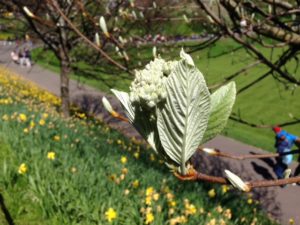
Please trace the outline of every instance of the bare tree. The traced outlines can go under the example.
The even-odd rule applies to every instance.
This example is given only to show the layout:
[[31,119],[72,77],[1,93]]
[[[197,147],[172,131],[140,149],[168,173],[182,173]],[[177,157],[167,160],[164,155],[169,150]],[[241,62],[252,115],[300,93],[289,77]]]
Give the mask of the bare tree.
[[[239,89],[238,94],[242,93],[259,83],[271,75],[274,79],[287,87],[292,85],[297,87],[300,83],[299,68],[300,36],[300,20],[299,1],[289,1],[267,0],[260,1],[254,0],[209,0],[211,1],[196,0],[196,2],[207,16],[207,21],[209,22],[214,34],[210,40],[211,42],[221,37],[229,37],[244,48],[253,59],[253,63],[246,65],[242,69],[227,77],[222,83],[227,82],[242,74],[249,69],[259,64],[264,64],[269,70],[263,73],[257,78],[243,87]],[[230,117],[237,121],[253,127],[259,127],[259,125],[245,121],[237,116]],[[285,125],[299,123],[299,119],[291,122],[280,124]],[[263,53],[266,49],[272,53],[267,55]]]

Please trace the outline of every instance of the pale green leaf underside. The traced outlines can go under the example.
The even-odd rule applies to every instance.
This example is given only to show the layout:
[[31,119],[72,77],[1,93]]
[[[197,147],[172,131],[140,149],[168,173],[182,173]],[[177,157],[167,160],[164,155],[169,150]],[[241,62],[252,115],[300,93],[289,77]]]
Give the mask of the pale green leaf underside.
[[129,120],[129,121],[137,130],[142,136],[150,145],[154,150],[155,152],[159,151],[156,149],[161,148],[161,146],[158,137],[157,132],[157,130],[155,134],[156,127],[155,124],[154,124],[147,120],[147,118],[143,117],[142,116],[137,114],[134,107],[132,105],[130,101],[128,93],[112,89],[111,90],[115,95],[121,103]]
[[166,102],[163,107],[157,109],[157,124],[160,140],[167,155],[178,164],[184,167],[184,165],[189,158],[194,154],[203,136],[206,129],[210,110],[210,101],[209,92],[202,74],[194,67],[189,65],[182,60],[174,69],[167,79],[166,87],[167,89],[167,97]]
[[231,82],[226,85],[223,86],[216,91],[211,95],[211,111],[209,120],[207,128],[201,143],[204,143],[212,139],[224,129],[226,125],[234,104],[236,96],[236,86],[234,82]]

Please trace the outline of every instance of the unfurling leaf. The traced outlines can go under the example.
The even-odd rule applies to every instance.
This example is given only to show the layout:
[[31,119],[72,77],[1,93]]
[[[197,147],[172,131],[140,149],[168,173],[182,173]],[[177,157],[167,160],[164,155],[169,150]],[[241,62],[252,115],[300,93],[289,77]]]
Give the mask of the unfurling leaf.
[[[210,110],[210,96],[203,76],[198,69],[191,65],[190,58],[184,57],[189,60],[181,60],[175,67],[167,79],[166,85],[167,93],[166,103],[162,107],[158,107],[157,112],[157,124],[160,140],[167,155],[180,166],[181,170],[180,172],[184,175],[186,171],[185,165],[187,161],[195,152],[201,141],[207,126]],[[187,54],[180,53],[181,55],[186,56]]]
[[233,105],[235,101],[236,93],[236,87],[234,82],[231,82],[224,86],[223,86],[216,91],[211,95],[211,111],[207,128],[201,143],[205,143],[213,138],[222,131],[225,127],[227,123],[227,121],[231,113]]
[[131,103],[129,97],[128,93],[112,89],[111,90],[121,103],[123,108],[125,111],[127,117],[128,117],[129,121],[137,130],[142,136],[150,145],[153,149],[157,152],[161,146],[160,145],[158,135],[155,134],[155,130],[157,132],[156,124],[150,121],[149,118],[145,118],[142,112],[137,111]]

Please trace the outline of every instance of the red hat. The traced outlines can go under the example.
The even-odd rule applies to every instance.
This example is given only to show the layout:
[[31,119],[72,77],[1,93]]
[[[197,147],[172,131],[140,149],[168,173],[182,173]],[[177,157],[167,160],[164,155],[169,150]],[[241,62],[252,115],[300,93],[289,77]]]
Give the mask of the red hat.
[[275,133],[279,133],[282,129],[278,126],[276,126],[272,128]]

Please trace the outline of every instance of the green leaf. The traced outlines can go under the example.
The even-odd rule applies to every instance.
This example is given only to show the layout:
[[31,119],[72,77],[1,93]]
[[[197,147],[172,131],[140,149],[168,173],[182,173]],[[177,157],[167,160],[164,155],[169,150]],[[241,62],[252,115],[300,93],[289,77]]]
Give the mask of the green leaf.
[[166,103],[157,109],[157,124],[160,140],[167,155],[181,167],[181,173],[185,174],[185,164],[189,158],[193,155],[200,143],[206,129],[209,117],[210,107],[210,96],[203,76],[198,69],[185,62],[185,60],[181,60],[174,69],[167,79],[166,85],[167,93]]
[[226,125],[234,104],[236,96],[236,86],[234,82],[231,82],[224,86],[223,86],[216,91],[211,95],[211,111],[207,129],[201,143],[204,143],[212,139],[224,129]]

